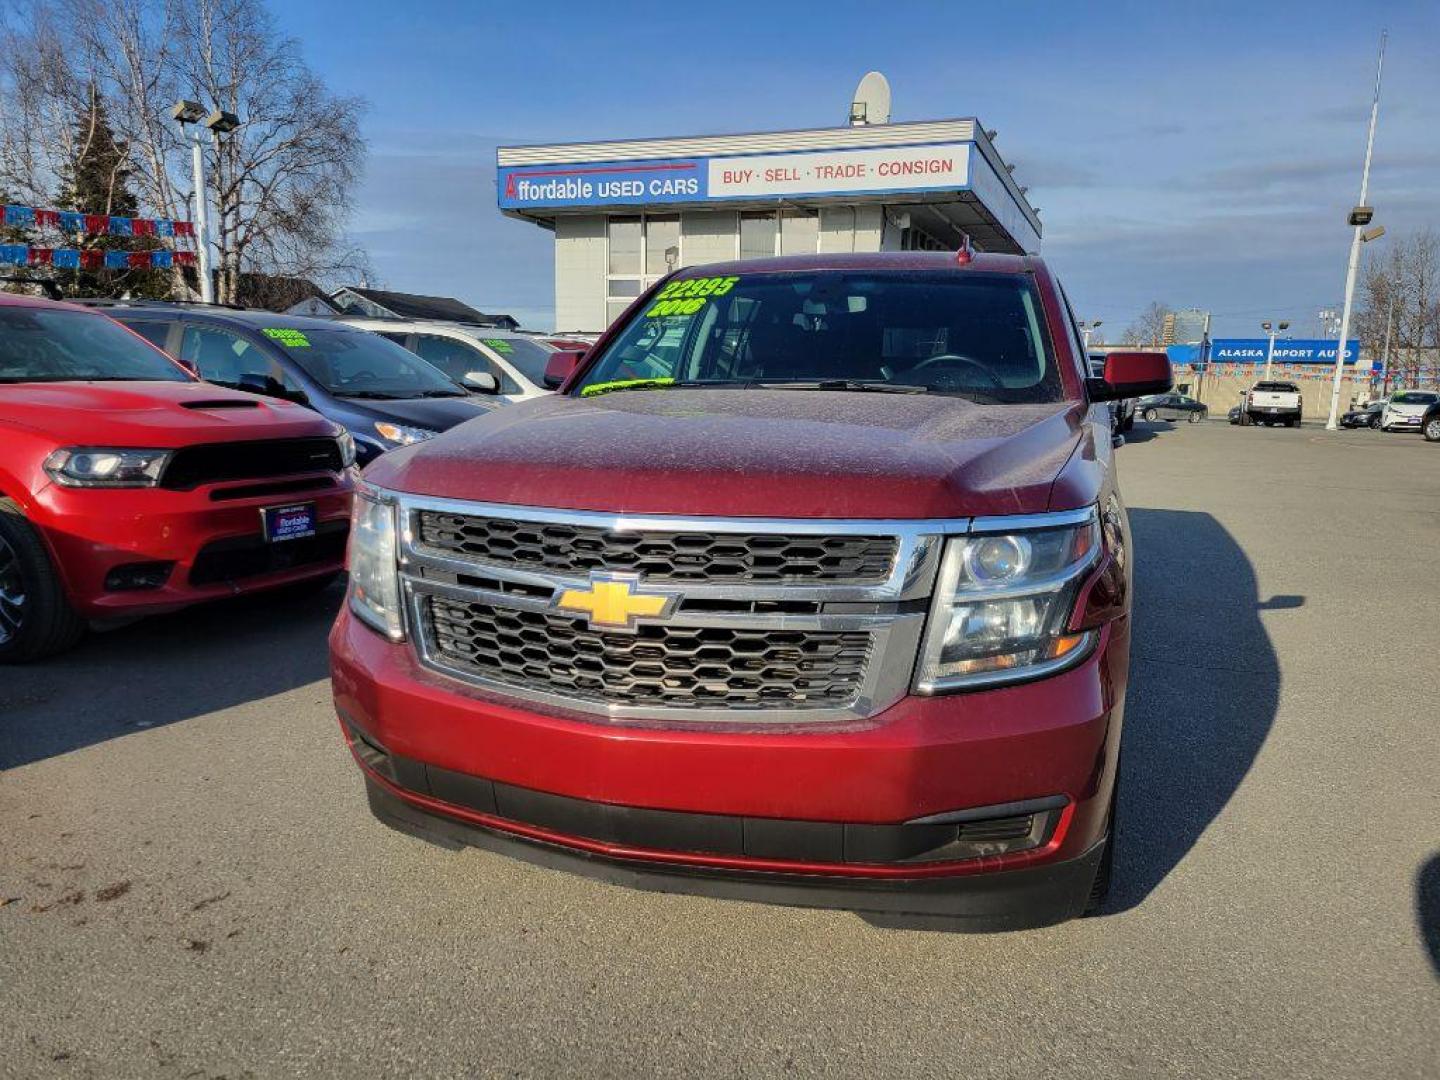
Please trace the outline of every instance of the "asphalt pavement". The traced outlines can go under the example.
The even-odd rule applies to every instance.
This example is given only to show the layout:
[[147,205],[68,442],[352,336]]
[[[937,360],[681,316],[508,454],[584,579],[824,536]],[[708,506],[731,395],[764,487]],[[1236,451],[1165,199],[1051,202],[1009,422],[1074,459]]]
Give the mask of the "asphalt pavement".
[[1436,667],[1440,646],[1440,447],[1411,436],[1232,427],[1141,423],[1118,459],[1137,540],[1138,593],[1115,896],[1109,914],[1038,931],[980,936],[877,928],[855,915],[631,891],[477,851],[448,852],[388,830],[371,818],[329,705],[324,636],[340,591],[307,600],[241,602],[160,619],[94,637],[57,662],[0,672],[0,1075],[23,1077],[547,1076],[730,1075],[1017,1077],[1440,1077],[1440,775]]

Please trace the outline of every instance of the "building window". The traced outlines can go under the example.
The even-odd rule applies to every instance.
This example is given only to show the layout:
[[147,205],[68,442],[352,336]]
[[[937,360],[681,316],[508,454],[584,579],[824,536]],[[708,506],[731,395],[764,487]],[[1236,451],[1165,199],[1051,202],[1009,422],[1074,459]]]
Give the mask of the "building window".
[[679,215],[622,215],[607,218],[607,273],[606,312],[607,323],[614,321],[633,300],[680,263],[679,255],[681,240]]
[[778,231],[778,216],[772,212],[742,212],[740,216],[739,258],[744,259],[773,257],[777,253]]
[[680,216],[647,216],[644,223],[645,269],[648,284],[668,273],[679,264]]
[[783,211],[780,221],[780,255],[816,254],[818,250],[819,226],[818,211],[797,209]]
[[740,216],[739,258],[743,259],[771,257],[777,255],[815,254],[818,250],[819,230],[819,216],[817,211],[804,209],[787,209],[779,212],[742,212]]

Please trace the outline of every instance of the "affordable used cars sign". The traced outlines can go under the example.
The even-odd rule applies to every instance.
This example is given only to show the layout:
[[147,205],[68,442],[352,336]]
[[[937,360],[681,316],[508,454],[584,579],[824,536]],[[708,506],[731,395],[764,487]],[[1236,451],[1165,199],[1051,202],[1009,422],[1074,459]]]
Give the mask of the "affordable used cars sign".
[[682,203],[769,196],[967,188],[970,178],[970,144],[958,143],[914,146],[641,161],[576,163],[499,167],[497,176],[501,209]]

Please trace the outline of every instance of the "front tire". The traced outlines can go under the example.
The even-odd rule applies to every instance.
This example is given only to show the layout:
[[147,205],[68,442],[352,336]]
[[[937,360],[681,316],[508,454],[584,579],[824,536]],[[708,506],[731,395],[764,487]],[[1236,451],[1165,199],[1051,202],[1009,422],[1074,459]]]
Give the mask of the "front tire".
[[1202,418],[1202,414],[1198,412],[1192,412],[1187,421],[1192,424],[1199,423]]
[[1436,442],[1440,442],[1440,416],[1432,418],[1426,422],[1423,428],[1423,436],[1426,441]]
[[1153,409],[1146,409],[1142,415],[1144,420],[1151,423],[1155,422],[1158,417],[1157,411]]
[[86,623],[73,611],[41,536],[13,501],[0,498],[0,664],[24,663],[60,653],[76,644],[85,633]]

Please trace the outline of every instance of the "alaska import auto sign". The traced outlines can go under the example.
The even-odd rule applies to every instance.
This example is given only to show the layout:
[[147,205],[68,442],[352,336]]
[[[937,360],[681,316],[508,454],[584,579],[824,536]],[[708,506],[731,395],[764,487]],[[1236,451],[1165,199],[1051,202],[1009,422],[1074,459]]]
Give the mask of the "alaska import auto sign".
[[704,202],[758,197],[855,193],[881,194],[896,191],[964,189],[970,185],[970,143],[954,143],[893,147],[617,162],[571,163],[500,167],[497,172],[500,209],[526,209]]
[[[1274,345],[1273,364],[1293,364],[1336,363],[1337,339],[1277,339]],[[1270,341],[1266,338],[1252,339],[1216,339],[1212,341],[1209,359],[1213,363],[1266,363]],[[1359,354],[1359,342],[1353,339],[1347,342],[1345,360],[1347,364],[1356,362]]]

